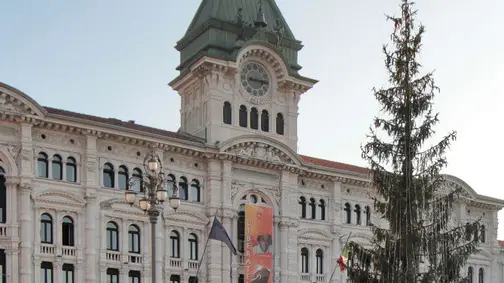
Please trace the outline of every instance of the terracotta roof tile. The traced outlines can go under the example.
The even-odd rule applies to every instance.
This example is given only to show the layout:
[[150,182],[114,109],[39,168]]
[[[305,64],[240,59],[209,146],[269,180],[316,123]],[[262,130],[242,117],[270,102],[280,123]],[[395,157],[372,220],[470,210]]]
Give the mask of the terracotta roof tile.
[[362,167],[357,166],[338,162],[322,159],[312,157],[303,155],[299,156],[307,163],[323,167],[333,168],[334,169],[348,171],[361,174],[367,174],[369,173],[369,169]]
[[85,120],[90,120],[96,122],[125,128],[140,131],[158,135],[162,136],[200,143],[204,143],[204,140],[187,134],[174,132],[146,126],[140,125],[133,122],[125,122],[118,119],[110,118],[106,118],[84,114],[69,111],[65,110],[48,107],[44,107],[48,112],[50,114],[59,115],[74,118]]

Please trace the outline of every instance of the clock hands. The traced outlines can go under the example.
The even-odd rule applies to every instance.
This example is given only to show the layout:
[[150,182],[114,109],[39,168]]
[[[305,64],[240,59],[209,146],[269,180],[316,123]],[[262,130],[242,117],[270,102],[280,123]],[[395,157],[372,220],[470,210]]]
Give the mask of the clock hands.
[[253,77],[249,77],[248,80],[255,82],[261,83],[261,85],[268,85],[269,83],[268,81],[254,78]]

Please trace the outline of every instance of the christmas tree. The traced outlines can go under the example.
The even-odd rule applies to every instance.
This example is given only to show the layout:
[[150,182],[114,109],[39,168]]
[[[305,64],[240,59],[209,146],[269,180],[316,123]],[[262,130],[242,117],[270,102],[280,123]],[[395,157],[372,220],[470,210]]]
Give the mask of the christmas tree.
[[416,11],[412,10],[413,4],[407,0],[402,0],[400,17],[386,17],[394,24],[394,31],[391,36],[393,48],[383,47],[386,68],[389,74],[389,88],[373,89],[376,98],[382,107],[382,117],[375,118],[368,142],[362,149],[362,155],[370,164],[372,174],[374,211],[387,223],[373,225],[372,248],[366,248],[350,241],[351,255],[347,264],[350,282],[374,282],[393,283],[434,282],[438,283],[457,282],[465,282],[463,268],[469,256],[475,252],[478,244],[479,219],[464,224],[456,223],[452,217],[453,209],[462,191],[448,187],[440,172],[447,164],[445,152],[456,138],[456,133],[452,132],[432,144],[429,140],[434,133],[433,127],[438,123],[438,114],[433,113],[433,100],[439,89],[435,84],[432,72],[421,76],[418,58],[421,47],[421,41],[425,31],[424,26],[415,24]]

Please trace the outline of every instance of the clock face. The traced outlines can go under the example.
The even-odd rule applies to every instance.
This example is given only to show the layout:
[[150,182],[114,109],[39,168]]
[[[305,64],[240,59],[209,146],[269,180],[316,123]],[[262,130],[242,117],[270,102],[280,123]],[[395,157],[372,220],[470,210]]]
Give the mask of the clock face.
[[258,97],[264,96],[268,91],[270,87],[270,82],[269,75],[266,69],[261,65],[255,62],[247,62],[242,68],[240,77],[242,86],[250,95]]

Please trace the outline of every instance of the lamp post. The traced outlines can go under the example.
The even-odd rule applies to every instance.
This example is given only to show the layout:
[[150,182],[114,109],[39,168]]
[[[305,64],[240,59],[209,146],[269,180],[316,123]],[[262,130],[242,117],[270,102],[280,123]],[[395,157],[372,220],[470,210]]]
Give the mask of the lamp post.
[[[140,191],[143,195],[139,200],[139,207],[146,212],[149,217],[151,225],[151,253],[152,257],[151,262],[152,266],[152,277],[151,282],[156,283],[156,230],[157,218],[163,210],[163,203],[168,197],[168,192],[166,188],[167,183],[160,158],[152,149],[146,156],[143,163],[145,173],[140,176],[134,176],[129,179],[129,187],[125,194],[126,201],[131,205],[135,204],[136,196]],[[180,200],[178,192],[178,189],[175,184],[172,184],[173,193],[169,198],[169,203],[172,209],[177,210],[180,205]]]

